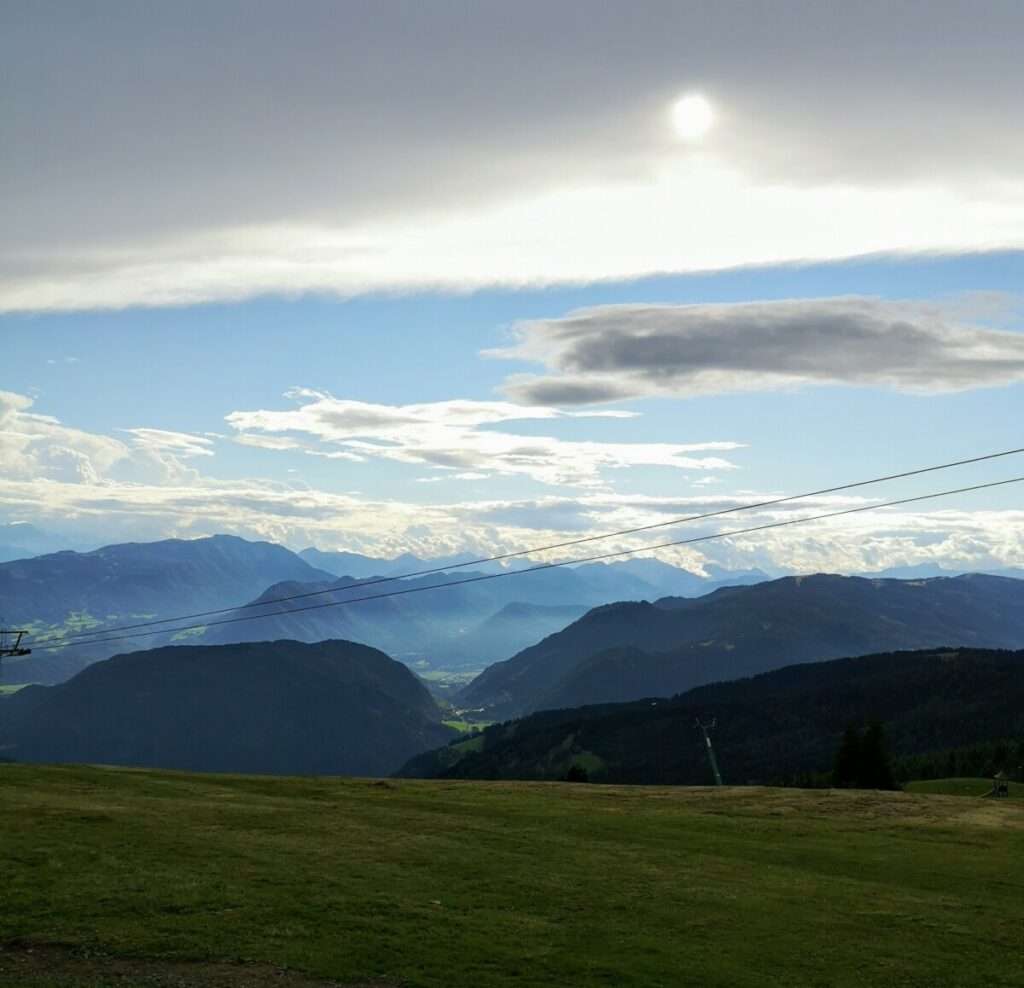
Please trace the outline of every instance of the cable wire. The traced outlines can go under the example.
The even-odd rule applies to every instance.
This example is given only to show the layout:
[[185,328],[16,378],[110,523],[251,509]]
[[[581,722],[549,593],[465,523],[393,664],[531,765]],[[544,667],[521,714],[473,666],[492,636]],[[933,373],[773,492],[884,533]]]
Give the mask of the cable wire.
[[557,568],[568,565],[595,561],[648,551],[693,544],[729,537],[816,521],[959,494],[1024,482],[1024,476],[870,505],[865,505],[793,519],[788,519],[745,528],[679,540],[538,565],[524,569],[479,575],[465,579],[419,587],[413,587],[338,601],[331,601],[259,614],[243,615],[222,620],[155,631],[145,631],[85,641],[71,641],[57,642],[47,646],[50,650],[85,644],[100,644],[126,639],[145,637],[164,633],[171,634],[192,630],[237,623],[285,614],[292,614],[468,584]]
[[751,503],[613,532],[590,536],[544,546],[529,548],[459,563],[355,582],[344,587],[332,587],[232,606],[108,628],[97,631],[84,631],[58,638],[49,638],[33,643],[37,649],[59,641],[63,647],[78,639],[95,640],[95,636],[159,626],[177,621],[191,620],[318,596],[425,576],[529,555],[708,519],[725,515],[764,508],[871,485],[1024,453],[1023,447],[851,483],[805,493]]

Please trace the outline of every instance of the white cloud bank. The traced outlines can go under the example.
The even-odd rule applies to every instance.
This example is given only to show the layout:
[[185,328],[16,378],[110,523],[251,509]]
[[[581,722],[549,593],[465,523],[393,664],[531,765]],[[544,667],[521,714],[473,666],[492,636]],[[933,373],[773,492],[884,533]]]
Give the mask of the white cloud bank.
[[379,459],[455,471],[464,478],[479,479],[489,475],[526,476],[545,484],[593,487],[602,484],[602,471],[637,466],[661,466],[700,471],[733,469],[734,464],[719,457],[689,454],[740,449],[741,444],[730,440],[684,444],[570,441],[548,436],[524,436],[490,427],[520,421],[602,417],[633,417],[631,412],[566,412],[547,407],[463,400],[394,406],[346,400],[306,389],[289,393],[302,404],[291,410],[235,411],[226,417],[242,443],[355,461]]
[[584,404],[652,395],[687,397],[726,392],[771,390],[799,385],[830,384],[888,388],[922,394],[951,392],[1009,384],[1024,380],[1024,333],[988,328],[965,318],[964,305],[896,302],[860,297],[671,306],[638,304],[595,307],[556,318],[521,323],[516,329],[520,341],[513,347],[485,352],[490,356],[538,362],[553,373],[546,375],[514,375],[504,389],[517,400],[558,405]]
[[[756,502],[772,493],[664,498],[594,491],[576,496],[556,495],[524,500],[476,500],[427,505],[392,499],[373,499],[259,479],[220,480],[183,465],[178,455],[77,430],[32,411],[30,398],[0,392],[0,452],[7,467],[0,475],[0,519],[31,522],[94,542],[201,536],[223,532],[276,541],[297,548],[312,544],[392,557],[408,551],[424,557],[465,551],[484,556]],[[802,571],[864,571],[924,562],[974,569],[1024,565],[1024,510],[1001,508],[971,511],[968,494],[957,501],[915,511],[888,510],[658,552],[659,557],[697,570],[706,559],[736,568],[761,567]],[[868,503],[862,497],[834,496],[721,518],[712,523],[607,540],[594,546],[593,551],[610,551]]]
[[[9,7],[0,41],[6,96],[0,108],[6,150],[0,161],[0,220],[7,244],[0,253],[0,304],[5,311],[181,304],[278,293],[443,289],[568,283],[887,252],[1024,248],[1024,130],[1019,126],[1024,4],[936,0],[926,3],[681,2],[464,4],[168,3],[89,5],[39,0]],[[702,141],[682,144],[671,129],[670,106],[696,86],[713,105],[717,124]]]
[[157,241],[101,249],[62,249],[43,270],[15,261],[16,274],[0,277],[0,311],[64,310],[177,305],[242,299],[253,295],[318,293],[343,297],[381,291],[437,290],[461,292],[491,287],[516,288],[630,279],[656,274],[696,272],[742,266],[839,259],[875,253],[960,252],[1024,247],[1024,182],[1004,190],[1006,198],[974,198],[970,192],[925,188],[887,189],[847,186],[805,188],[761,185],[742,176],[711,172],[638,184],[568,188],[467,213],[430,214],[362,227],[283,224],[170,235]]

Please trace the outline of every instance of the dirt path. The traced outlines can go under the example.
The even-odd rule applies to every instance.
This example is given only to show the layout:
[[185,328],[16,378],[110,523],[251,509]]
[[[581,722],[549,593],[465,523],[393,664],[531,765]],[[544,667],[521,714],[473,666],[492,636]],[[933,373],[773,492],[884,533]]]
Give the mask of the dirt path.
[[148,988],[281,988],[400,988],[394,982],[342,982],[312,978],[288,969],[267,965],[200,962],[196,963],[111,957],[55,945],[31,944],[0,944],[0,988],[50,988],[55,985],[70,988],[131,988],[137,986]]

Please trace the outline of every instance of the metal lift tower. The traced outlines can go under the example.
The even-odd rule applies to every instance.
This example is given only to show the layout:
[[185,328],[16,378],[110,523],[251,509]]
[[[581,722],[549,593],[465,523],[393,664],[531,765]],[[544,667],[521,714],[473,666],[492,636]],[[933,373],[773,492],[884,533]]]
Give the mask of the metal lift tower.
[[710,723],[704,723],[698,717],[695,721],[695,726],[702,731],[705,742],[708,755],[715,779],[716,786],[723,786],[722,780],[713,749],[711,740],[708,732],[716,727],[717,719],[713,719]]
[[2,659],[8,657],[21,656],[31,654],[31,649],[21,647],[21,640],[28,631],[12,630],[0,627],[0,665],[2,665]]

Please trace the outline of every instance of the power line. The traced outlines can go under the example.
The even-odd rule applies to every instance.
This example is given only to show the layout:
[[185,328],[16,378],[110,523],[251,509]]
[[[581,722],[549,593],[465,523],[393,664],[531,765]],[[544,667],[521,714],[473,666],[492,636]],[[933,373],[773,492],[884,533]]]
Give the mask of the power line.
[[289,595],[218,609],[192,613],[89,632],[85,631],[57,638],[48,638],[34,643],[37,648],[60,642],[62,647],[82,638],[94,643],[96,635],[154,627],[183,620],[190,620],[291,601],[436,574],[519,557],[708,519],[725,515],[764,508],[895,480],[1000,458],[1024,452],[1024,448],[1018,448],[836,486],[806,493],[761,501],[603,534],[589,536],[545,546],[529,548],[445,566],[436,567],[390,576],[355,582],[345,587],[335,587]]
[[85,644],[98,644],[165,633],[171,634],[186,631],[237,623],[285,614],[292,614],[427,591],[464,585],[557,568],[564,566],[696,543],[800,524],[970,492],[1023,482],[1024,476],[1014,478],[875,504],[855,507],[794,519],[790,519],[734,530],[669,542],[537,565],[523,569],[474,576],[460,580],[420,587],[414,587],[349,599],[308,605],[300,607],[249,615],[155,631],[146,631],[85,641],[70,641],[56,642],[46,647],[53,649]]

